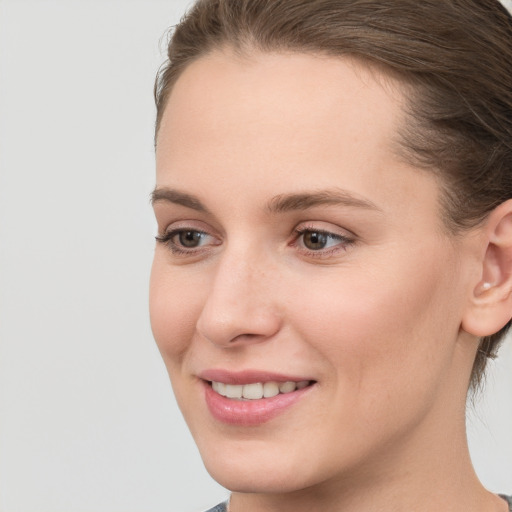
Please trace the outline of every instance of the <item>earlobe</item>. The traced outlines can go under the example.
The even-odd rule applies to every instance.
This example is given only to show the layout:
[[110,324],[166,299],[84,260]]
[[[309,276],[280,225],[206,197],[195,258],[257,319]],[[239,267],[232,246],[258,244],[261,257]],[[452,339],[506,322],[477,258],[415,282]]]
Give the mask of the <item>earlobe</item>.
[[483,239],[485,244],[480,263],[480,274],[478,283],[472,288],[469,305],[462,320],[462,328],[467,332],[480,337],[492,335],[505,326],[512,316],[512,200],[508,200],[496,208],[489,216],[482,228],[484,235]]
[[480,296],[482,294],[486,291],[494,287],[496,283],[492,283],[487,281],[483,281],[479,283],[475,289],[475,294],[476,296]]

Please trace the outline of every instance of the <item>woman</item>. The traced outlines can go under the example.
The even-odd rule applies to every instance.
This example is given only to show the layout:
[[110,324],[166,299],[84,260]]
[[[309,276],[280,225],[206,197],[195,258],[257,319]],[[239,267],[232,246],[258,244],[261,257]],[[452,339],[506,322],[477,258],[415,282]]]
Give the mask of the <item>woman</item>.
[[157,118],[156,131],[157,184],[152,198],[159,230],[151,281],[151,318],[154,335],[170,375],[176,397],[210,474],[232,492],[230,502],[212,510],[235,512],[274,511],[422,511],[507,512],[511,500],[489,493],[478,481],[470,461],[465,432],[465,407],[468,390],[480,383],[487,358],[494,356],[512,315],[512,20],[496,0],[393,0],[206,0],[198,2],[175,29],[169,45],[169,58],[156,83]]

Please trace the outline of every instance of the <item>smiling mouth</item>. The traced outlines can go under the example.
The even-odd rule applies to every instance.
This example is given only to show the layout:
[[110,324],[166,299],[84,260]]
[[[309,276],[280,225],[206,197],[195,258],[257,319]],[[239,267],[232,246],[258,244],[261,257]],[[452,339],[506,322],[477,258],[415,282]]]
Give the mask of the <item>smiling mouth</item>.
[[314,381],[305,380],[301,381],[294,381],[278,382],[274,381],[264,382],[258,382],[246,384],[230,384],[214,381],[208,381],[214,392],[224,397],[235,400],[257,400],[274,397],[280,394],[287,394],[295,391],[300,390],[312,385]]

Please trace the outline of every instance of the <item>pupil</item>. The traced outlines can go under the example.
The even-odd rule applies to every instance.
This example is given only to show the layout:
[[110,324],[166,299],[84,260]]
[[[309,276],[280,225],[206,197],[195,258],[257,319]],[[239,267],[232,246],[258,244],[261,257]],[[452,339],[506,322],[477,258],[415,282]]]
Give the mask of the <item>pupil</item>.
[[319,232],[307,232],[304,236],[304,244],[308,249],[315,250],[323,249],[327,243],[327,235]]
[[197,247],[199,244],[202,234],[196,231],[185,231],[180,233],[179,234],[179,241],[182,246],[190,248]]

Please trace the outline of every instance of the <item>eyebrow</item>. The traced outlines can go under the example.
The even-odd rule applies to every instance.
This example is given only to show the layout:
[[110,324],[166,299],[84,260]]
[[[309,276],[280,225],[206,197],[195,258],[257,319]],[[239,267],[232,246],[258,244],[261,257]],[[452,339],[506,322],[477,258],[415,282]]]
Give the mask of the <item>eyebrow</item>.
[[[342,206],[360,208],[368,210],[382,211],[379,207],[369,200],[357,197],[349,192],[342,189],[335,189],[333,190],[324,190],[316,192],[281,194],[274,197],[267,203],[266,210],[270,213],[283,213],[300,210],[305,210],[320,206]],[[162,188],[156,188],[151,194],[151,203],[154,205],[159,202],[168,202],[186,207],[200,212],[209,213],[209,210],[201,202],[197,197],[171,188],[164,187]]]
[[272,213],[281,213],[298,210],[305,210],[320,206],[343,206],[359,208],[378,211],[382,211],[379,207],[369,200],[357,197],[342,189],[336,189],[332,190],[327,190],[310,193],[302,193],[282,194],[275,197],[270,201],[267,207],[268,211]]
[[177,190],[164,187],[165,188],[155,188],[151,194],[151,204],[154,205],[159,202],[168,202],[186,207],[200,212],[209,213],[208,209],[204,206],[198,198],[194,196]]

